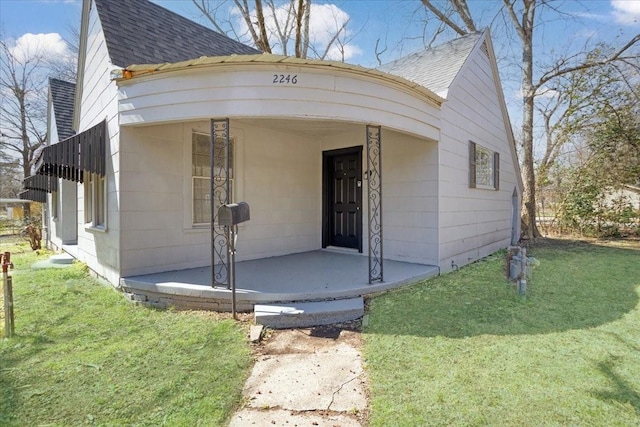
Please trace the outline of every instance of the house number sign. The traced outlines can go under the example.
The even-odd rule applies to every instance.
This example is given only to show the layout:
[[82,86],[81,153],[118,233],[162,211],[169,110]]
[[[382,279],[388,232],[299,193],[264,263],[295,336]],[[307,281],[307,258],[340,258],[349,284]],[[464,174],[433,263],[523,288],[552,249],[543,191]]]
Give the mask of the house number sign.
[[289,84],[296,85],[298,81],[298,77],[296,73],[295,75],[289,74],[273,74],[273,77],[272,84],[279,84],[277,85],[284,84]]

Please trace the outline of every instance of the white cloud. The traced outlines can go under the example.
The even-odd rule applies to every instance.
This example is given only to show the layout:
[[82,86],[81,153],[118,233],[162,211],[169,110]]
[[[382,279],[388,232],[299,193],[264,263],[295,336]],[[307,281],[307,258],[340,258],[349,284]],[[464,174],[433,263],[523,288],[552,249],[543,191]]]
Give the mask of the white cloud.
[[[308,57],[318,57],[322,55],[332,38],[350,18],[348,14],[337,6],[332,4],[320,4],[312,3],[311,7],[309,29],[310,48],[308,53]],[[275,23],[274,14],[282,28],[289,12],[289,4],[286,3],[278,7],[273,14],[268,8],[264,8],[267,31],[271,45],[275,54],[283,52]],[[351,34],[347,26],[328,51],[325,59],[340,60],[348,60],[354,56],[362,53],[361,49],[348,41]],[[234,8],[231,13],[237,18],[238,34],[248,34],[248,28],[238,9]],[[294,55],[294,40],[289,40],[287,44],[287,55]],[[256,23],[255,11],[252,11],[252,21]],[[290,26],[295,25],[295,19],[290,17]]]
[[[337,6],[332,4],[312,4],[310,26],[309,25],[311,43],[322,49],[326,48],[331,39],[350,18],[348,14]],[[326,59],[333,60],[348,60],[354,56],[363,53],[358,47],[345,41],[349,39],[350,33],[347,25],[346,31],[332,45],[328,52]]]
[[614,17],[617,23],[625,25],[636,25],[640,24],[640,1],[636,0],[611,0],[611,4],[613,8],[612,14]]
[[[548,99],[552,99],[560,95],[557,89],[548,87],[546,86],[542,86],[535,92],[535,96],[539,99],[543,98]],[[512,95],[513,99],[520,100],[524,99],[524,92],[522,88],[517,89],[512,91]]]
[[58,33],[38,34],[26,33],[17,39],[10,49],[10,53],[21,63],[30,58],[40,57],[45,60],[56,61],[71,55],[68,47],[66,43]]
[[546,86],[541,86],[536,92],[537,97],[542,98],[552,99],[557,97],[560,93],[554,88],[550,88]]

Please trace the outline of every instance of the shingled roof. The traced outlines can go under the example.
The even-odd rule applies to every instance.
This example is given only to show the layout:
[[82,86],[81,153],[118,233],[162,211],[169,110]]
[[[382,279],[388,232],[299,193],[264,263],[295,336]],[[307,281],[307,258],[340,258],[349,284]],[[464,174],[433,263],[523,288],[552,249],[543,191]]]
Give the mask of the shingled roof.
[[50,92],[52,101],[58,138],[61,141],[74,135],[73,124],[73,117],[75,90],[76,84],[53,78],[49,78],[49,84]]
[[399,76],[425,87],[439,95],[446,98],[449,87],[483,33],[477,32],[450,41],[438,46],[408,55],[395,61],[382,65],[378,70]]
[[223,56],[235,54],[255,54],[261,52],[170,11],[147,0],[94,0],[104,33],[110,58],[113,64],[122,67],[134,64],[177,62],[205,56]]

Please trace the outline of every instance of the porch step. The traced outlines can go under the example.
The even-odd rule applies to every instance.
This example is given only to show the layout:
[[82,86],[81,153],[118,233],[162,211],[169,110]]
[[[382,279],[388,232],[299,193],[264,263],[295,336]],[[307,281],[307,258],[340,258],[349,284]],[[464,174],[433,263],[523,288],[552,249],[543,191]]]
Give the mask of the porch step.
[[50,263],[53,264],[72,264],[74,259],[72,256],[66,253],[62,253],[60,254],[54,255],[49,258]]
[[32,268],[37,269],[60,268],[66,268],[71,266],[73,262],[74,258],[64,252],[63,254],[54,255],[45,260],[42,260],[32,264]]
[[276,329],[281,329],[325,325],[354,320],[364,315],[364,304],[362,296],[356,298],[317,302],[291,303],[275,305],[255,305],[254,309],[256,323]]

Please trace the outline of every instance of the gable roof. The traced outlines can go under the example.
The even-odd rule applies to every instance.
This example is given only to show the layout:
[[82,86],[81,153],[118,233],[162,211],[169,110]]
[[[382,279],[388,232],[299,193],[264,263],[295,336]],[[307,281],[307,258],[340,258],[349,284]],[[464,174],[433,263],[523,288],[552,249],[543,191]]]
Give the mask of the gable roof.
[[134,64],[172,62],[177,62],[204,56],[222,56],[236,54],[255,54],[261,52],[253,48],[187,19],[147,0],[94,0],[106,41],[108,52],[113,64],[122,67]]
[[448,89],[482,35],[482,32],[475,32],[450,41],[438,46],[408,55],[379,67],[378,70],[399,76],[428,88],[440,96],[446,98]]
[[56,127],[58,135],[58,139],[62,141],[72,136],[76,133],[73,129],[73,117],[75,90],[76,84],[53,78],[49,78],[49,82],[50,94],[54,111]]

